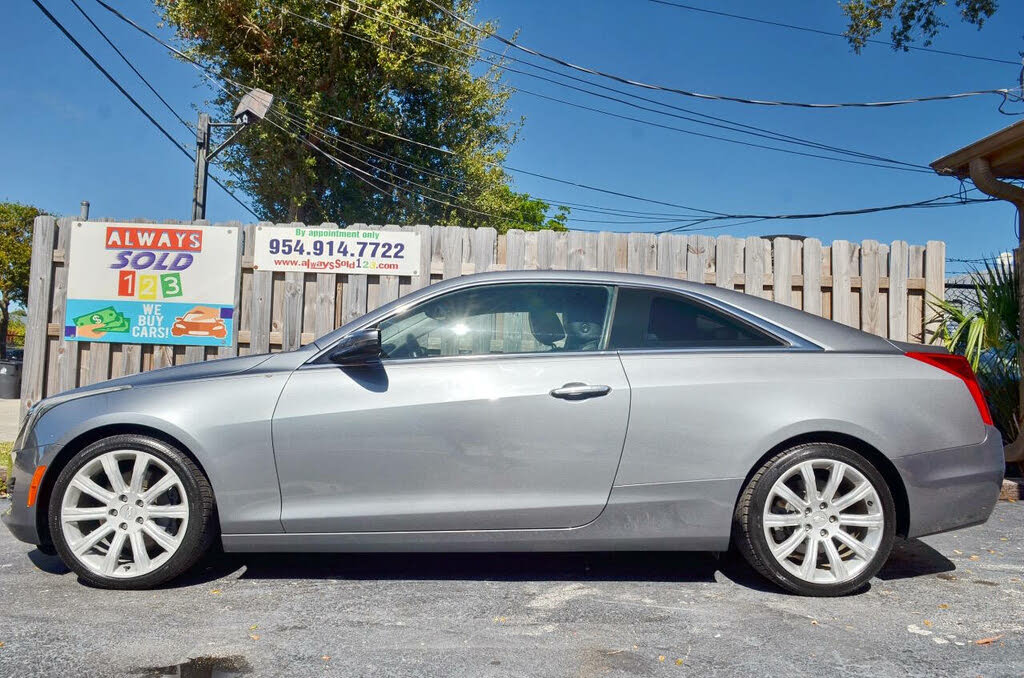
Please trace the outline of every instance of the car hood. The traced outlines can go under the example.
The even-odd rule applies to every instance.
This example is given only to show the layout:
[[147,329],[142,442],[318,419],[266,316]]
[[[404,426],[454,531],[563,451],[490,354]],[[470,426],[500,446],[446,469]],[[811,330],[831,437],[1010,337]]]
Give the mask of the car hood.
[[276,354],[260,354],[240,357],[214,360],[158,369],[133,375],[122,377],[76,389],[75,392],[84,393],[89,391],[126,386],[136,387],[171,383],[218,377],[242,373],[253,369],[269,361]]

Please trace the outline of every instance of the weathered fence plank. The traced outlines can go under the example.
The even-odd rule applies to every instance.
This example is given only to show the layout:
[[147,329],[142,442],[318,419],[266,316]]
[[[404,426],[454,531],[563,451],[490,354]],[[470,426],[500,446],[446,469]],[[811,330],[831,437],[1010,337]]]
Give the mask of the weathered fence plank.
[[792,282],[792,252],[791,243],[788,238],[775,238],[773,242],[773,289],[774,301],[789,306],[793,306]]
[[831,249],[832,259],[832,320],[851,326],[856,326],[853,315],[852,270],[853,249],[850,242],[842,240],[833,241]]
[[925,298],[924,303],[925,315],[923,338],[925,343],[931,343],[939,325],[936,314],[932,306],[935,302],[944,298],[945,290],[945,243],[940,241],[927,241],[925,255]]
[[861,304],[861,329],[866,332],[874,334],[880,334],[879,320],[880,308],[879,277],[879,243],[874,240],[866,240],[862,242],[861,253],[861,277],[862,281],[860,298]]
[[[649,274],[713,285],[767,298],[896,340],[922,341],[935,333],[932,325],[923,331],[931,312],[926,298],[943,294],[946,247],[936,240],[921,248],[898,240],[889,245],[870,240],[858,244],[840,240],[826,247],[818,239],[712,237],[704,234],[525,231],[514,229],[503,235],[490,228],[387,225],[384,229],[418,232],[422,243],[417,276],[404,276],[322,273],[275,273],[253,269],[253,245],[257,228],[273,224],[224,224],[244,231],[242,265],[236,292],[235,345],[216,349],[65,341],[63,331],[72,220],[41,217],[35,223],[23,388],[23,405],[68,388],[177,363],[299,347],[374,308],[436,281],[487,270],[600,270]],[[507,351],[519,346],[525,329],[514,320],[505,335]],[[353,229],[379,228],[354,223]]]
[[814,238],[807,238],[803,243],[803,253],[802,270],[803,280],[802,291],[803,311],[817,315],[822,315],[822,291],[821,287],[823,250],[821,242]]
[[907,243],[903,241],[894,241],[891,245],[889,254],[888,271],[889,282],[888,291],[888,337],[894,340],[901,341],[908,341],[908,291],[907,287],[908,271],[908,260],[909,252]]
[[47,333],[48,309],[53,280],[53,257],[56,235],[56,220],[49,215],[34,218],[32,248],[30,260],[30,279],[26,310],[26,333],[21,390],[21,407],[20,418],[24,417],[25,409],[44,397],[45,372],[48,344]]

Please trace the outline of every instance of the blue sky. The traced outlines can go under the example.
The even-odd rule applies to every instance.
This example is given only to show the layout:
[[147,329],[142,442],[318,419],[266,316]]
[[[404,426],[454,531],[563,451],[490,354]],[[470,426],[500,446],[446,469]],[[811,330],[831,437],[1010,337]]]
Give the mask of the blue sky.
[[[522,43],[593,67],[639,79],[699,91],[756,98],[822,102],[890,99],[1015,86],[1018,67],[920,52],[898,53],[876,44],[857,57],[842,40],[675,9],[639,0],[480,0],[479,18],[496,18],[507,35],[518,28]],[[79,201],[90,200],[94,217],[183,219],[189,216],[192,175],[190,162],[153,128],[44,18],[31,2],[24,0],[0,7],[0,125],[4,139],[0,178],[0,198],[32,203],[54,212],[77,214]],[[620,191],[727,213],[782,213],[826,211],[922,200],[958,190],[956,180],[751,149],[611,118],[518,93],[511,99],[510,114],[527,119],[508,161],[509,165]],[[703,101],[636,90],[640,93],[711,115],[922,165],[1017,120],[997,112],[997,96],[884,109],[802,110]],[[770,222],[717,231],[741,236],[783,232],[810,235],[824,239],[946,240],[950,257],[972,258],[1008,249],[1016,243],[1013,208],[999,203],[796,222]],[[162,50],[87,0],[83,5],[164,95],[191,121],[208,93],[190,66],[173,61]],[[998,15],[981,31],[955,23],[935,43],[938,48],[1013,60],[1024,47],[1024,5],[1004,1]],[[191,147],[195,142],[130,73],[66,0],[43,1],[170,131]],[[830,30],[843,30],[843,18],[835,2],[780,0],[773,2],[692,0],[700,6]],[[661,211],[658,207],[517,175],[515,188],[551,198],[636,210]],[[657,117],[510,73],[509,84],[621,113],[714,134],[713,129]],[[212,184],[208,217],[217,220],[252,218]],[[149,2],[112,2],[150,27],[157,23]]]

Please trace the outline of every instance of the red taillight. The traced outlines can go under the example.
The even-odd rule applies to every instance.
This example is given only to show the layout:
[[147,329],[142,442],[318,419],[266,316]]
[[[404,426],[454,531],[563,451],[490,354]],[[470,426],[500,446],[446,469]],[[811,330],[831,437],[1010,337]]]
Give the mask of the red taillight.
[[906,352],[906,356],[932,365],[958,377],[965,383],[977,407],[983,421],[987,425],[994,425],[990,412],[975,374],[966,358],[958,355],[939,353],[917,352]]

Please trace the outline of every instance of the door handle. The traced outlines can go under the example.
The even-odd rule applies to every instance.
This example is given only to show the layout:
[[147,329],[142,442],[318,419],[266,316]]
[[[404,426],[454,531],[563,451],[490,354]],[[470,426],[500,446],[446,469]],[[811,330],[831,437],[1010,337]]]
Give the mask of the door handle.
[[554,389],[550,391],[550,395],[556,398],[568,400],[580,400],[607,395],[611,391],[611,387],[606,385],[590,385],[579,382],[570,382],[559,388]]

